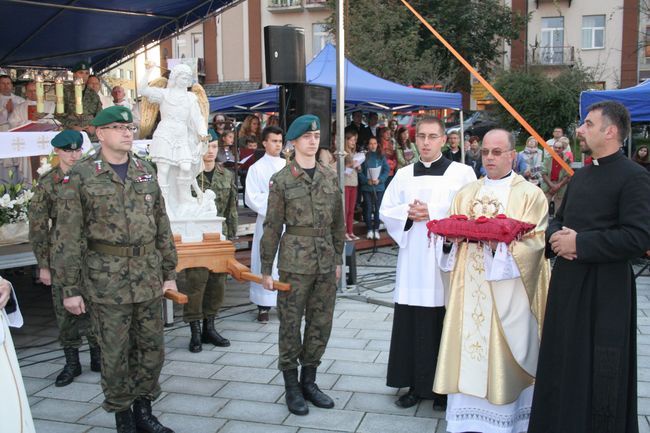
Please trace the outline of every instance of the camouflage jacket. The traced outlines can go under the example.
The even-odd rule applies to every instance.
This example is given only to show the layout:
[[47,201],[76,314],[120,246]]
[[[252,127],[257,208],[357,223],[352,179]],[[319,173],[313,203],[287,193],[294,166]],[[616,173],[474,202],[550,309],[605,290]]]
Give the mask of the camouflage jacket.
[[56,119],[60,121],[65,129],[70,129],[75,126],[84,127],[88,126],[97,114],[103,109],[101,101],[98,94],[91,89],[87,88],[83,90],[82,102],[83,108],[83,114],[79,115],[75,115],[75,100],[74,85],[68,85],[64,87],[64,113],[55,115]]
[[225,169],[221,164],[217,163],[215,166],[211,183],[202,171],[197,178],[198,184],[202,191],[209,189],[213,191],[216,195],[215,202],[217,208],[218,216],[225,217],[226,221],[223,227],[223,235],[230,240],[236,236],[238,224],[237,199],[237,190],[233,173],[229,170]]
[[[162,281],[176,279],[177,256],[162,194],[156,179],[156,173],[149,163],[129,153],[129,163],[125,182],[116,174],[100,153],[95,158],[87,157],[79,161],[69,172],[69,179],[63,181],[57,212],[57,225],[53,243],[56,269],[61,272],[60,282],[65,298],[82,294],[93,302],[105,304],[123,304],[143,302],[162,295]],[[98,244],[122,247],[141,247],[153,244],[153,249],[138,256],[128,257],[93,251],[92,244]]]
[[56,229],[57,215],[57,209],[56,205],[60,192],[64,175],[61,169],[57,166],[40,177],[38,183],[34,188],[34,195],[30,201],[28,213],[29,221],[29,239],[37,261],[38,267],[42,269],[50,269],[52,232]]
[[[331,272],[335,270],[336,265],[341,265],[344,242],[344,221],[341,190],[334,172],[317,162],[313,180],[294,160],[271,177],[267,213],[264,222],[264,230],[260,245],[261,253],[261,273],[270,276],[275,255],[279,244],[278,269],[283,271],[301,274],[315,274]],[[324,230],[324,236],[305,236],[286,233],[282,235],[285,223],[288,231],[293,227],[303,227]]]

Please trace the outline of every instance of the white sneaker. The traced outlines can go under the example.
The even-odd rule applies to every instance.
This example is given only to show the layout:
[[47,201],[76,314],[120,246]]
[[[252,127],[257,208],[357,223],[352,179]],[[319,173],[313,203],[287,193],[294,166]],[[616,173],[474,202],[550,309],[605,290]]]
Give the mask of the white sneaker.
[[367,236],[366,236],[369,240],[374,238],[374,232],[372,231],[368,231]]
[[374,239],[379,240],[381,238],[379,230],[375,230],[374,233]]

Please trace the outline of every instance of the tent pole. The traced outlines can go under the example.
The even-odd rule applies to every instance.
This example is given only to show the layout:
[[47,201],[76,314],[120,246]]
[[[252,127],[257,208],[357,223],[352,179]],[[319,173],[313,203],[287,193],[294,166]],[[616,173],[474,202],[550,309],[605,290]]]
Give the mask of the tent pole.
[[465,163],[465,156],[464,135],[464,116],[462,106],[461,107],[459,111],[460,115],[460,133],[461,155],[461,161],[464,165]]
[[[344,147],[345,139],[345,47],[344,20],[344,8],[345,0],[337,0],[337,33],[336,56],[337,60],[336,77],[337,107],[336,105],[336,136],[337,158],[337,166],[339,178],[339,184],[342,191],[341,201],[345,209],[345,203],[344,170],[345,172],[344,159],[345,151]],[[342,254],[343,265],[341,275],[339,281],[339,290],[343,290],[347,286],[346,282],[345,261],[346,257],[345,248]]]

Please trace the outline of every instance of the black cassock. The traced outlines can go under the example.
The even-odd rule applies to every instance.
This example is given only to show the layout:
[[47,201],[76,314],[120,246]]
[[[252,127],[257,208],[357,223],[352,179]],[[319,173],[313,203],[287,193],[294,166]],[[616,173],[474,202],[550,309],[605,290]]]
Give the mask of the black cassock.
[[619,152],[597,160],[597,164],[578,170],[571,181],[555,220],[550,223],[547,231],[547,250],[551,253],[548,242],[551,235],[565,226],[577,232],[577,260],[569,261],[558,257],[552,271],[541,343],[529,433],[637,433],[636,332],[636,289],[630,261],[650,249],[650,174]]

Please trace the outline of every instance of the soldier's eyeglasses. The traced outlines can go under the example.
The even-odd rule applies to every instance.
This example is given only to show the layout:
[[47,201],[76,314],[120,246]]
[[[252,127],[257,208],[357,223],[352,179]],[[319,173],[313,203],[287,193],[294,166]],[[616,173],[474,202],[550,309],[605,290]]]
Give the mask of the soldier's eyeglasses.
[[99,129],[110,129],[123,133],[128,131],[129,132],[134,133],[136,132],[138,128],[136,126],[132,125],[114,125],[110,126],[102,127]]
[[80,148],[78,149],[64,149],[62,150],[66,153],[80,153],[84,150]]

